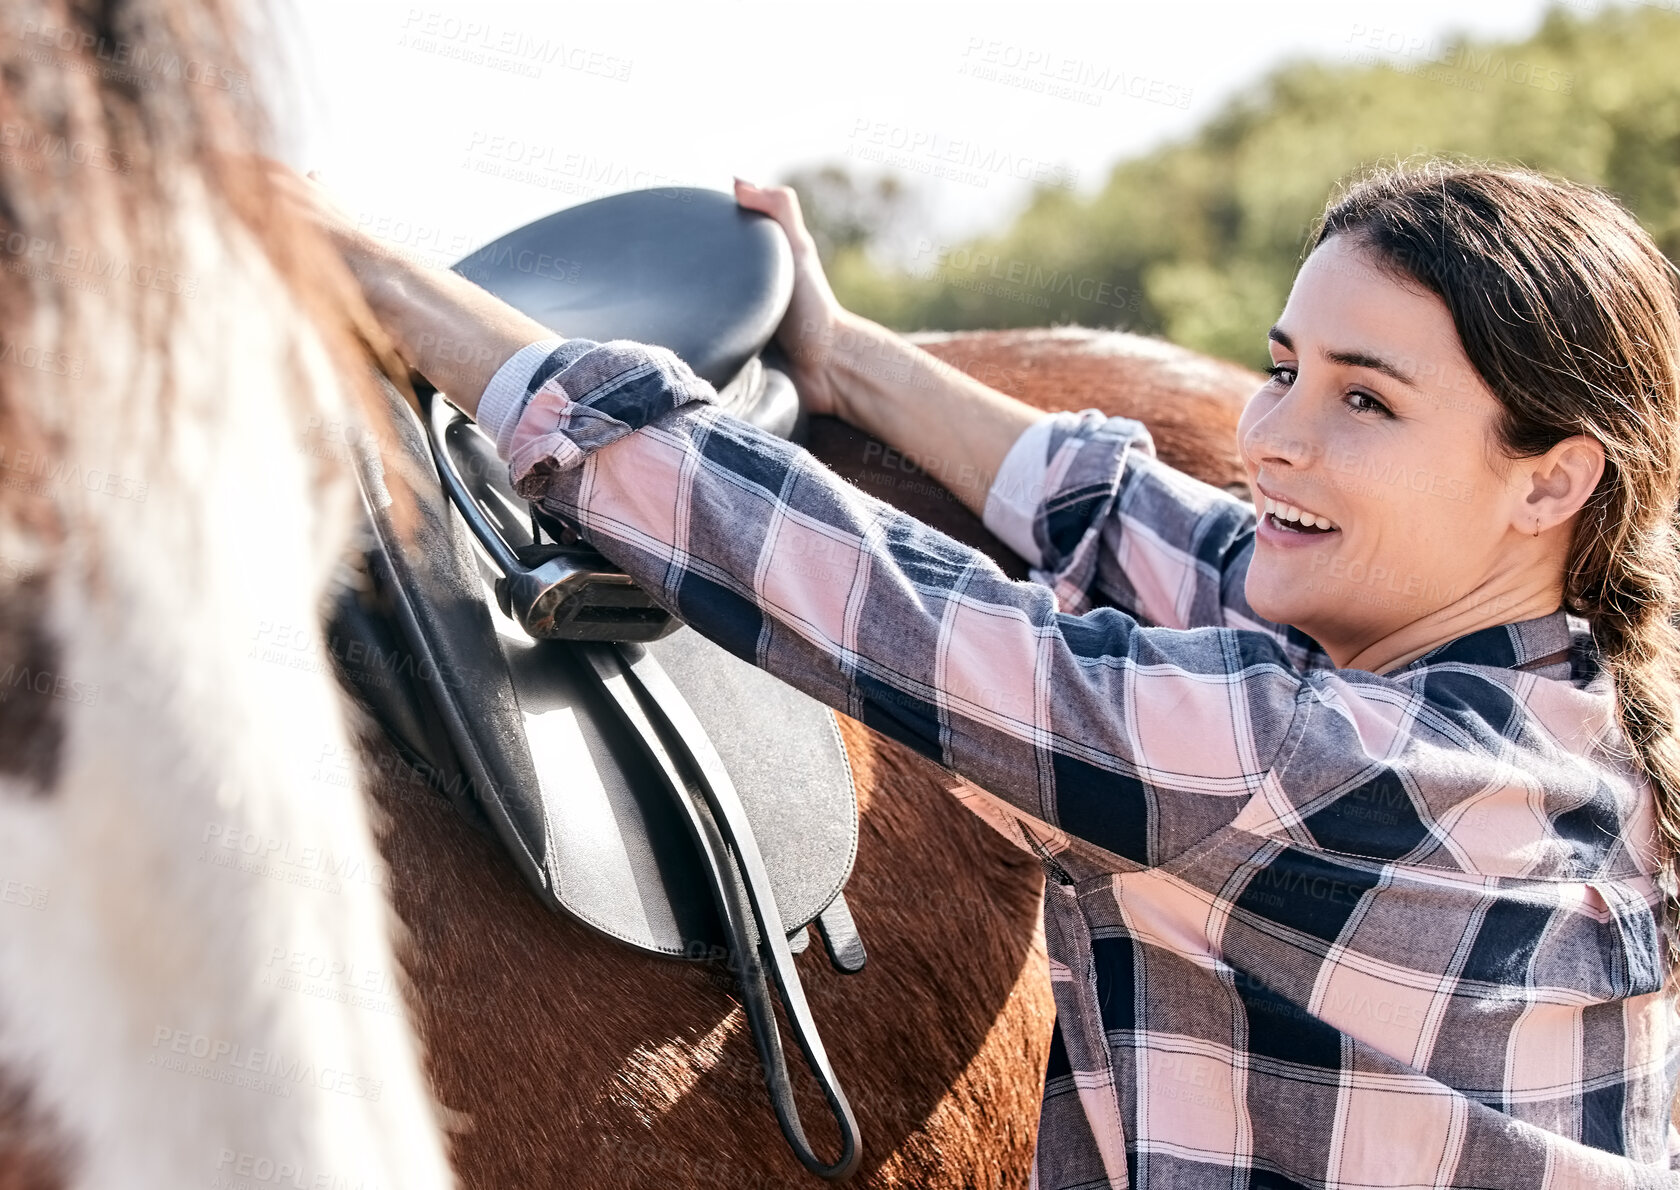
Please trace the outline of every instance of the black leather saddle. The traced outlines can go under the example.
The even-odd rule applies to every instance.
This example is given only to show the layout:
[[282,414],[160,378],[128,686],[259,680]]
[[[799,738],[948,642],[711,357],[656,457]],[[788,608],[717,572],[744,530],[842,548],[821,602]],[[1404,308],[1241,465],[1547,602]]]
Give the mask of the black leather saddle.
[[[817,1175],[841,1181],[858,1165],[857,1125],[825,1055],[792,962],[814,923],[837,970],[860,971],[865,954],[842,893],[856,853],[857,803],[836,722],[828,709],[682,625],[586,543],[514,494],[490,440],[441,394],[420,388],[421,417],[387,384],[396,441],[358,456],[369,530],[359,579],[336,604],[328,636],[342,677],[409,759],[468,815],[496,834],[531,888],[556,910],[650,954],[728,961],[738,980],[776,1115],[798,1158]],[[574,207],[525,226],[460,261],[456,270],[567,337],[634,339],[669,347],[718,388],[720,405],[775,434],[803,437],[798,398],[786,376],[760,357],[790,299],[791,261],[781,230],[722,194],[688,189],[633,192]],[[770,990],[774,984],[793,1036],[840,1126],[841,1155],[830,1164],[814,1155],[799,1124]],[[394,467],[414,491],[414,513],[402,527],[386,479]]]

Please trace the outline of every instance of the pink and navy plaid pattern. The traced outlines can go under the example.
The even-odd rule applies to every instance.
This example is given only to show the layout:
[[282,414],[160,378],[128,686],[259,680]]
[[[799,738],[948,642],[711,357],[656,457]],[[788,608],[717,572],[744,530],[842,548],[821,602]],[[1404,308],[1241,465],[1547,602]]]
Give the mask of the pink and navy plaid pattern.
[[1242,597],[1256,521],[1251,506],[1161,465],[1141,424],[1088,411],[1051,415],[1034,529],[1036,581],[1010,581],[990,559],[845,483],[806,452],[719,411],[709,387],[663,349],[575,340],[527,353],[493,383],[479,412],[523,493],[572,526],[693,628],[820,700],[929,756],[986,792],[970,794],[1040,856],[1047,875],[1045,922],[1058,1017],[1046,1079],[1034,1183],[1042,1190],[1095,1187],[1580,1188],[1671,1186],[1668,1118],[1680,1057],[1652,861],[1652,792],[1618,755],[1611,691],[1584,624],[1558,614],[1468,634],[1389,674],[1334,669],[1309,638],[1258,618]]

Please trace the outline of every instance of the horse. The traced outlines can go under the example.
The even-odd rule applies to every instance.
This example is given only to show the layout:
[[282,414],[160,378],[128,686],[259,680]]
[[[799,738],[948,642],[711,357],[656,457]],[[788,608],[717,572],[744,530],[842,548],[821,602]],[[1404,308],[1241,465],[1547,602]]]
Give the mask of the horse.
[[[540,908],[492,844],[398,761],[339,689],[320,623],[351,550],[356,497],[347,442],[379,416],[366,359],[399,370],[341,264],[309,226],[273,204],[251,155],[262,128],[241,55],[252,17],[216,0],[128,0],[95,7],[42,0],[13,6],[0,47],[0,392],[0,1186],[377,1187],[809,1184],[776,1134],[724,971],[621,950]],[[867,972],[841,981],[806,954],[801,977],[864,1132],[863,1186],[1018,1186],[1026,1182],[1051,1023],[1035,861],[985,828],[981,793],[842,716],[863,822],[850,900],[873,956]],[[1253,375],[1143,337],[1067,329],[925,338],[933,354],[1043,408],[1099,407],[1150,422],[1164,458],[1214,483],[1238,483],[1232,432]],[[1022,569],[936,484],[937,458],[896,453],[838,423],[814,420],[810,448],[840,474]]]

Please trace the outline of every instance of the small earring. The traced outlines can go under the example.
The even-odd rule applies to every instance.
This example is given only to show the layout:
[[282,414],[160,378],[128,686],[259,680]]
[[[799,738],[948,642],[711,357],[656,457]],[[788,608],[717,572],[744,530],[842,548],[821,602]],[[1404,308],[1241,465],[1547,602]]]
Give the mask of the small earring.
[[1537,516],[1533,534],[1534,538],[1538,538],[1540,531],[1540,520]]

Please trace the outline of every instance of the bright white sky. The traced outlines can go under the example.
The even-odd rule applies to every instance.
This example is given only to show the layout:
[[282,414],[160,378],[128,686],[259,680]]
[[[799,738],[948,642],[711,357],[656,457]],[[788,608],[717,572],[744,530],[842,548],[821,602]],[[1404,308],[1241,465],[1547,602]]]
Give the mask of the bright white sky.
[[[721,0],[648,3],[491,3],[484,0],[293,0],[302,102],[290,103],[292,163],[321,169],[346,206],[374,231],[443,263],[550,211],[621,190],[680,183],[728,189],[733,174],[768,183],[796,166],[841,160],[869,172],[886,163],[923,185],[931,235],[946,239],[1006,220],[1028,193],[1024,174],[1094,192],[1115,161],[1185,132],[1215,112],[1229,95],[1273,66],[1300,58],[1422,60],[1439,54],[1446,33],[1521,37],[1538,25],[1541,0],[1292,0],[1092,4],[975,0],[953,3],[772,3]],[[1577,12],[1600,0],[1570,0]]]

